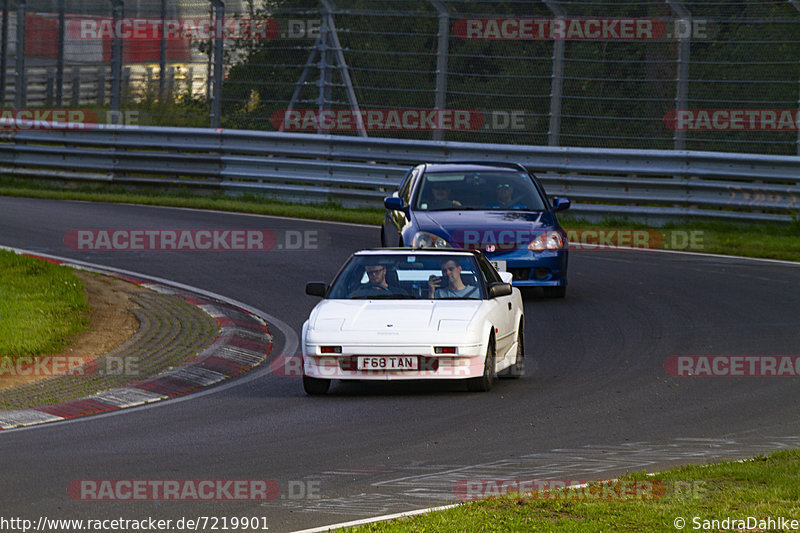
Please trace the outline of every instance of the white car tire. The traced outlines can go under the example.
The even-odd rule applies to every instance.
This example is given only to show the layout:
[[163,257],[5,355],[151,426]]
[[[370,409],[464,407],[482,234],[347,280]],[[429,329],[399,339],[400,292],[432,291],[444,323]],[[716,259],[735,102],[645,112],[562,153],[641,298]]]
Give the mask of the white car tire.
[[506,379],[516,379],[522,377],[524,370],[524,334],[521,324],[518,333],[518,337],[516,355],[514,363],[509,367],[498,373],[498,377]]
[[488,392],[492,388],[495,372],[494,373],[495,361],[495,347],[494,338],[491,336],[487,347],[487,351],[484,363],[483,376],[467,379],[467,387],[470,392]]
[[305,392],[309,395],[323,395],[328,392],[330,385],[330,379],[316,378],[303,375],[303,384]]

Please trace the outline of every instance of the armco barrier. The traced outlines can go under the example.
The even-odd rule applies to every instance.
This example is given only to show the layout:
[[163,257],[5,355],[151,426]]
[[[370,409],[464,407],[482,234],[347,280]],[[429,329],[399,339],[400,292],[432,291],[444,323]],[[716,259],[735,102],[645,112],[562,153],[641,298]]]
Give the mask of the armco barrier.
[[650,150],[622,150],[423,141],[239,130],[116,126],[99,125],[90,129],[38,129],[6,131],[0,141],[0,172],[22,177],[107,181],[122,184],[181,185],[222,190],[228,193],[255,193],[279,199],[308,202],[335,201],[347,206],[381,206],[381,199],[392,193],[410,166],[417,163],[465,160],[519,162],[538,174],[551,196],[570,196],[575,215],[592,217],[612,215],[664,220],[679,217],[788,221],[800,212],[800,157],[730,153]]

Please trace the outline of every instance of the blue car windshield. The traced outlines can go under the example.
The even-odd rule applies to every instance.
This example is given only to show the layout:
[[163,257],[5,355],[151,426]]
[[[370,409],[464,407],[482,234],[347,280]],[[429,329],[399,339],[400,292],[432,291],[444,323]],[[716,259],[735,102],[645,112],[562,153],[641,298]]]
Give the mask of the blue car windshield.
[[424,175],[417,194],[415,208],[422,211],[455,210],[516,210],[539,211],[546,209],[544,200],[532,182],[530,177],[526,172],[506,171],[476,171],[474,172],[429,172]]
[[475,258],[467,255],[427,254],[389,255],[367,254],[353,256],[334,281],[328,294],[328,299],[440,299],[473,300],[486,298],[486,282]]

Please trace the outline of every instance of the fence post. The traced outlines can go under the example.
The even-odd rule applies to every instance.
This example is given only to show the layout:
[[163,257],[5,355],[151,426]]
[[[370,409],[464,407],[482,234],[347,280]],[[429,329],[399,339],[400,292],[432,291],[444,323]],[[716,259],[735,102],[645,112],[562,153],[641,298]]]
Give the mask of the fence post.
[[[186,72],[187,88],[187,92],[189,99],[193,98],[194,94],[193,88],[194,80],[194,70],[192,67],[188,67]],[[174,67],[170,67],[170,76],[173,81],[175,80],[175,72]]]
[[[666,0],[669,5],[679,18],[680,23],[688,25],[688,30],[683,32],[683,26],[677,37],[678,41],[677,66],[677,70],[675,106],[676,113],[683,109],[687,109],[688,101],[689,68],[692,22],[692,16],[681,0]],[[676,127],[673,136],[675,150],[684,150],[686,147],[686,132]],[[676,31],[679,27],[675,25]]]
[[[563,80],[564,59],[565,51],[565,43],[564,39],[553,39],[553,60],[551,84],[550,117],[548,131],[548,145],[553,146],[560,146],[560,135],[562,104]],[[546,5],[557,18],[563,18],[567,14],[557,0],[544,0]]]
[[211,100],[210,127],[216,129],[220,127],[221,123],[221,105],[223,74],[224,33],[222,30],[224,22],[225,12],[225,5],[223,0],[212,0],[213,19],[212,29],[213,27],[213,70]]
[[8,40],[8,8],[9,0],[2,0],[2,17],[0,21],[2,33],[0,44],[0,107],[4,107],[5,105],[7,74],[7,62]]
[[[447,107],[446,100],[449,45],[449,12],[447,8],[441,0],[431,0],[432,5],[437,9],[438,17],[436,82],[435,106],[440,122],[442,113]],[[442,140],[443,136],[443,130],[438,128],[433,130],[433,140]]]
[[[210,104],[212,96],[212,87],[213,65],[213,47],[214,41],[212,36],[208,42],[208,50],[207,52],[208,56],[206,64],[206,69],[205,98]],[[208,15],[209,19],[213,21],[214,17],[214,6],[213,1],[209,1],[209,11]],[[211,112],[209,109],[209,117]]]
[[159,62],[159,101],[163,101],[165,97],[165,80],[166,58],[166,37],[165,22],[167,15],[167,9],[166,0],[161,0],[161,9],[160,13],[161,21],[160,49]]
[[59,0],[58,7],[58,14],[57,57],[55,80],[56,106],[61,107],[63,104],[63,85],[64,63],[65,29],[65,0]]
[[166,83],[165,87],[168,94],[172,95],[174,94],[175,72],[175,67],[168,67],[166,74]]
[[329,49],[328,45],[329,41],[329,28],[327,22],[329,17],[328,13],[327,6],[322,10],[323,22],[320,27],[319,54],[320,57],[318,65],[320,72],[318,84],[318,91],[317,106],[318,112],[317,129],[317,133],[321,133],[324,131],[322,127],[322,118],[327,110],[328,106],[329,95],[328,91],[331,82],[331,78],[329,64]]
[[53,106],[53,92],[54,81],[55,77],[52,69],[48,68],[46,71],[45,99],[45,104],[48,108]]
[[105,89],[106,81],[105,66],[99,66],[97,70],[97,104],[101,107],[105,105]]
[[123,67],[122,84],[122,88],[121,92],[123,99],[123,103],[127,104],[130,97],[130,89],[131,85],[132,71],[131,67]]
[[[110,111],[109,122],[112,124],[119,124],[121,117],[122,70],[122,61],[123,43],[120,37],[114,32],[112,39],[111,78]],[[123,0],[112,0],[112,18],[116,28],[116,21],[120,20],[124,18],[124,7]]]
[[[798,134],[796,144],[796,152],[799,157],[800,155],[800,128],[798,128]],[[800,0],[789,0],[793,7],[800,13]],[[798,92],[798,107],[800,110],[800,89]],[[800,80],[798,80],[799,88],[800,86]]]
[[78,107],[80,104],[80,68],[76,66],[72,70],[72,96],[71,105],[74,107]]
[[16,47],[15,70],[15,95],[14,100],[16,109],[23,109],[26,104],[26,85],[25,62],[25,34],[26,12],[26,4],[24,0],[18,0],[16,14]]

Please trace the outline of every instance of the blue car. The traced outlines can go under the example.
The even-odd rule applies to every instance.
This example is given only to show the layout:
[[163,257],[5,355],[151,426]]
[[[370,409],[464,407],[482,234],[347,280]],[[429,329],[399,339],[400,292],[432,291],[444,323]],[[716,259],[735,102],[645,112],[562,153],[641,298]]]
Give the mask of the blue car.
[[564,197],[554,197],[551,205],[541,183],[522,165],[510,163],[454,163],[420,164],[410,170],[395,193],[384,200],[386,212],[381,231],[381,245],[391,247],[480,249],[499,271],[509,271],[513,276],[512,284],[517,287],[542,287],[546,297],[564,298],[567,284],[568,243],[566,233],[557,221],[556,212],[569,208],[570,200]]

